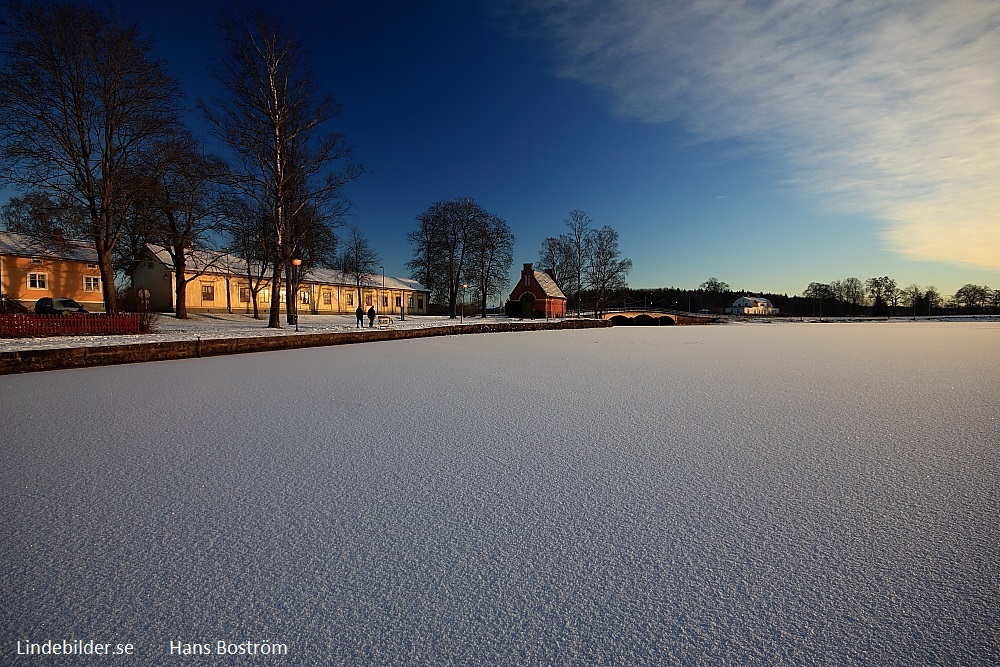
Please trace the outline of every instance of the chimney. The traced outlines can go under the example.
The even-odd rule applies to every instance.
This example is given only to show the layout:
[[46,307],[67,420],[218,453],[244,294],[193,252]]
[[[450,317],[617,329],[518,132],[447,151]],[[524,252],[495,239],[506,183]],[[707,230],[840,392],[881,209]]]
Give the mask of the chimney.
[[65,243],[65,240],[62,229],[57,227],[53,229],[53,233],[55,242],[61,244]]
[[533,272],[532,263],[524,263],[523,265],[523,269],[522,273],[532,274]]
[[556,277],[554,271],[554,269],[550,268],[549,269],[545,269],[544,271],[554,282],[556,281]]

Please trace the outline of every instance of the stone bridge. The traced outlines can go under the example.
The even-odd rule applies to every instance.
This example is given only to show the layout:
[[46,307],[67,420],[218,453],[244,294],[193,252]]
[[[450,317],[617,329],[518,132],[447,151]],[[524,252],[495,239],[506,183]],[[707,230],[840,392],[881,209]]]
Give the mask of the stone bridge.
[[611,321],[613,326],[662,326],[708,324],[724,322],[726,318],[722,316],[713,314],[694,313],[671,309],[636,309],[621,311],[610,311],[603,314],[601,318]]

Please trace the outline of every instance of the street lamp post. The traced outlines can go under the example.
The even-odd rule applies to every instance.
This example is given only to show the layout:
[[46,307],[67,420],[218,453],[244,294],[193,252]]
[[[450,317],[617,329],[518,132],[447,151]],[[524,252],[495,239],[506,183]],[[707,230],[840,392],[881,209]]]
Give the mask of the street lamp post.
[[[384,266],[379,266],[382,274],[382,290],[380,294],[380,303],[381,305],[385,298],[384,296],[385,286],[385,275]],[[379,312],[382,313],[381,308],[382,306],[380,305]]]
[[293,318],[295,326],[295,331],[299,333],[298,318],[298,270],[302,263],[302,258],[292,258],[291,263],[295,269],[296,273],[292,280],[293,294],[289,296],[293,299]]

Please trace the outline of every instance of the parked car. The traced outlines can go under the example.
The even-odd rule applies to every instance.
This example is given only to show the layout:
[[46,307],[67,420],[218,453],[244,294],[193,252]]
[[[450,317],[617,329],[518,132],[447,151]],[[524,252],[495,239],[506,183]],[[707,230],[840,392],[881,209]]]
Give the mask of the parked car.
[[37,301],[34,309],[36,314],[60,315],[64,314],[87,313],[88,311],[76,301],[68,298],[56,298],[44,297]]

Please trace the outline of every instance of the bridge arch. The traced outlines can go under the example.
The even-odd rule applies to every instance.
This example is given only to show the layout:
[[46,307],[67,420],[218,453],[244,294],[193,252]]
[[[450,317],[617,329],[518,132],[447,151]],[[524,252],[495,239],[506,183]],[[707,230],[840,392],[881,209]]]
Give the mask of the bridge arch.
[[725,319],[717,315],[689,313],[683,311],[661,310],[641,310],[639,311],[627,311],[609,312],[602,315],[603,319],[609,320],[613,326],[661,326],[707,324],[721,322]]
[[664,314],[636,313],[618,313],[605,317],[611,321],[613,326],[672,326],[677,323],[674,317],[670,315]]

